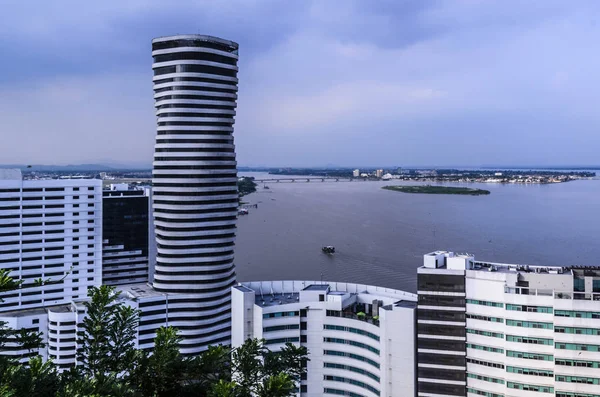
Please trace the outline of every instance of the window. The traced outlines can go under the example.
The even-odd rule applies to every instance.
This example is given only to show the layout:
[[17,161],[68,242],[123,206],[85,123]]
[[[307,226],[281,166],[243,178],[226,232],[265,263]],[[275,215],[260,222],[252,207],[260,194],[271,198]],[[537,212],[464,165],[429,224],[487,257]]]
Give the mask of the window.
[[467,313],[466,316],[467,319],[474,319],[478,320],[494,322],[503,323],[505,319],[501,318],[494,317],[479,315],[471,314]]
[[471,334],[475,334],[484,336],[500,338],[504,338],[504,334],[495,332],[485,331],[478,330],[472,329],[467,329],[466,332]]
[[563,310],[555,310],[555,316],[562,317],[588,318],[599,319],[600,319],[600,312],[575,311]]
[[546,329],[553,329],[553,323],[541,322],[524,321],[507,319],[506,321],[506,325],[509,326],[513,326],[529,328]]
[[527,391],[531,391],[549,393],[554,393],[554,389],[553,387],[537,385],[524,384],[520,383],[511,382],[507,382],[507,388]]
[[523,368],[519,367],[507,366],[506,368],[506,372],[527,375],[539,376],[548,377],[552,377],[554,376],[553,371],[540,369]]
[[514,351],[507,350],[506,353],[507,357],[512,357],[519,358],[536,360],[549,361],[553,361],[554,359],[553,355],[542,354],[538,353],[533,353]]
[[466,302],[468,304],[472,304],[488,306],[495,307],[504,307],[503,303],[499,303],[495,302],[478,300],[471,299],[467,299]]
[[497,353],[504,353],[504,349],[491,347],[490,346],[476,345],[478,344],[467,343],[466,346],[468,348],[490,352]]
[[580,351],[584,351],[599,352],[600,350],[600,345],[583,344],[569,343],[555,342],[555,348],[558,349],[571,350]]
[[531,337],[519,336],[507,335],[506,340],[511,342],[526,343],[532,344],[549,345],[553,345],[553,341],[552,339],[540,338]]
[[345,344],[362,348],[363,349],[370,351],[378,355],[381,354],[379,350],[373,347],[363,343],[350,340],[347,340],[338,338],[334,338],[324,337],[323,340],[324,342],[329,343]]
[[469,373],[468,372],[467,377],[484,381],[493,383],[504,384],[505,382],[504,380],[496,378]]
[[324,325],[324,330],[335,330],[337,331],[348,332],[360,335],[366,336],[379,342],[380,338],[379,336],[367,331],[351,327],[342,326],[334,325],[326,325],[328,324]]
[[32,324],[39,324],[39,319],[33,319],[32,322]]
[[560,382],[575,383],[587,384],[598,385],[600,384],[600,379],[598,378],[584,377],[579,376],[557,375],[556,375],[555,379]]
[[527,312],[548,313],[552,314],[553,313],[553,309],[552,307],[542,306],[533,306],[521,305],[507,304],[506,306],[506,310],[520,311]]

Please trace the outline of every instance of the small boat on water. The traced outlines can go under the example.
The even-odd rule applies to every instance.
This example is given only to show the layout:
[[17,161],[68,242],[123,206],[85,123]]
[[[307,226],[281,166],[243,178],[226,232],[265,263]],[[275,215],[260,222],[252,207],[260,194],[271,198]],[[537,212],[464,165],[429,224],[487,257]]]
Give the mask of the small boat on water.
[[335,247],[333,246],[324,246],[323,248],[322,246],[322,251],[327,254],[331,254],[335,253]]
[[249,213],[248,209],[244,208],[242,208],[238,210],[238,215],[248,215]]

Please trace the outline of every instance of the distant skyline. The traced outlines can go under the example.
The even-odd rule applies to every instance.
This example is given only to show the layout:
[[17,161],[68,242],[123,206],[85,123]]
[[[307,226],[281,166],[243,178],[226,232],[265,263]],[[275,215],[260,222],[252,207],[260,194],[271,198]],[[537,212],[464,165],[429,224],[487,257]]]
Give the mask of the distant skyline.
[[329,163],[344,166],[397,164],[477,167],[491,164],[541,166],[590,166],[600,164],[600,112],[596,111],[600,98],[600,56],[594,50],[600,40],[600,1],[533,0],[526,2],[513,0],[313,1],[236,0],[232,1],[186,0],[169,2],[150,0],[87,2],[60,0],[55,2],[25,1],[5,3],[0,26],[0,51],[5,61],[0,64],[0,162],[7,164],[151,164],[156,128],[152,94],[151,41],[154,37],[182,33],[199,33],[222,37],[240,43],[239,101],[235,129],[236,149],[240,166],[322,166]]

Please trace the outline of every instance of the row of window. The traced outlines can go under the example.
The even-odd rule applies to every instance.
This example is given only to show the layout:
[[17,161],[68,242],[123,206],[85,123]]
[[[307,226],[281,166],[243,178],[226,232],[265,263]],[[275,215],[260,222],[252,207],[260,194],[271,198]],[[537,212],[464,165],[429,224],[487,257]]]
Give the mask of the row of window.
[[363,343],[350,340],[347,340],[338,338],[334,338],[324,337],[323,340],[324,342],[329,343],[345,344],[365,349],[379,355],[380,353],[379,349],[377,349],[373,347]]
[[557,375],[555,377],[556,381],[571,383],[579,383],[586,384],[599,385],[600,383],[600,379],[598,378],[584,377],[579,376]]
[[467,313],[466,316],[467,319],[473,319],[485,321],[501,323],[505,323],[503,318],[493,317],[481,315],[471,314]]
[[333,350],[324,350],[324,355],[336,356],[341,357],[346,357],[367,363],[378,369],[380,368],[380,364],[376,361],[370,359],[353,353],[337,351]]
[[576,334],[589,335],[600,335],[600,329],[596,328],[591,328],[571,327],[555,326],[554,330],[558,333]]
[[554,388],[549,386],[536,385],[532,385],[513,382],[507,382],[507,388],[528,391],[540,392],[549,393],[554,393]]
[[544,354],[536,353],[523,352],[507,350],[505,354],[509,357],[511,357],[536,360],[549,361],[553,361],[554,359],[553,355]]
[[520,311],[527,312],[548,313],[552,314],[553,313],[553,309],[552,307],[542,306],[532,306],[522,305],[506,304],[506,310]]
[[291,311],[287,312],[281,312],[267,313],[263,314],[263,319],[275,318],[284,317],[290,317],[299,316],[299,311]]
[[495,302],[479,300],[470,299],[466,299],[466,303],[470,304],[483,305],[485,306],[500,307],[500,308],[504,307],[504,304]]
[[299,342],[299,338],[297,337],[290,337],[286,338],[282,338],[270,339],[266,339],[265,344],[268,345],[274,344],[289,343],[294,343]]
[[583,318],[587,318],[600,319],[600,312],[575,311],[565,310],[555,310],[555,311],[554,315],[558,317],[568,317]]
[[324,388],[324,394],[328,394],[345,396],[350,397],[365,397],[363,395],[349,391],[331,388]]
[[363,330],[351,327],[342,326],[334,325],[329,325],[327,324],[323,326],[325,330],[330,330],[343,331],[357,334],[366,336],[377,341],[380,341],[380,337],[370,332]]
[[291,324],[289,325],[283,325],[267,327],[263,327],[263,332],[270,332],[286,330],[295,330],[299,329],[299,325],[297,324]]
[[598,368],[600,368],[600,362],[595,361],[581,360],[577,360],[558,358],[555,360],[555,364],[558,365],[574,367]]
[[338,376],[326,375],[324,375],[324,380],[327,381],[332,381],[350,384],[363,388],[372,392],[379,396],[381,392],[377,389],[363,382]]
[[512,342],[525,343],[532,344],[549,345],[549,346],[553,345],[553,341],[552,339],[540,338],[531,337],[519,336],[507,335],[505,340]]
[[477,330],[473,329],[467,329],[466,332],[472,334],[480,335],[484,336],[500,338],[504,338],[504,334],[496,332],[486,331]]
[[495,363],[481,360],[472,358],[468,358],[467,357],[466,362],[473,364],[480,365],[493,368],[504,369],[504,364],[499,363]]
[[329,368],[340,369],[349,371],[361,374],[367,376],[376,381],[379,382],[380,380],[379,376],[376,375],[368,371],[352,366],[334,363],[331,363],[325,362],[324,365],[325,368]]
[[490,346],[476,345],[478,344],[467,343],[466,346],[468,348],[479,350],[496,353],[504,353],[504,349],[491,347]]
[[600,345],[580,344],[573,343],[569,343],[555,342],[555,347],[556,349],[560,349],[580,351],[584,351],[599,352],[600,350]]
[[480,390],[472,388],[467,388],[467,392],[481,396],[488,397],[504,397],[504,395]]
[[468,372],[467,377],[493,383],[503,384],[506,382],[505,381],[501,379],[484,376],[470,373],[469,374]]
[[525,368],[519,367],[507,366],[506,368],[506,372],[513,373],[528,375],[548,377],[552,377],[554,376],[553,371],[538,369]]
[[509,326],[514,326],[527,328],[546,329],[553,329],[553,323],[541,322],[526,321],[507,319],[506,321],[506,325]]
[[600,394],[588,394],[586,393],[572,392],[556,391],[556,393],[555,397],[600,397]]

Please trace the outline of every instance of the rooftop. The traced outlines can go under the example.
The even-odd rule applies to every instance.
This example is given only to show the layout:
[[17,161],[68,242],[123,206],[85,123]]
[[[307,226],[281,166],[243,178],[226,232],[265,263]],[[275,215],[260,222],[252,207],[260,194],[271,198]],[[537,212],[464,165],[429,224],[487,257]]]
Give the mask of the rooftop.
[[[257,293],[255,297],[255,304],[261,307],[268,307],[299,302],[299,293],[279,294],[262,294]],[[241,290],[247,292],[249,291]]]
[[121,285],[117,286],[117,291],[121,291],[125,297],[133,298],[133,299],[150,297],[153,296],[164,296],[164,294],[153,289],[149,284],[145,283],[139,284],[129,284]]

